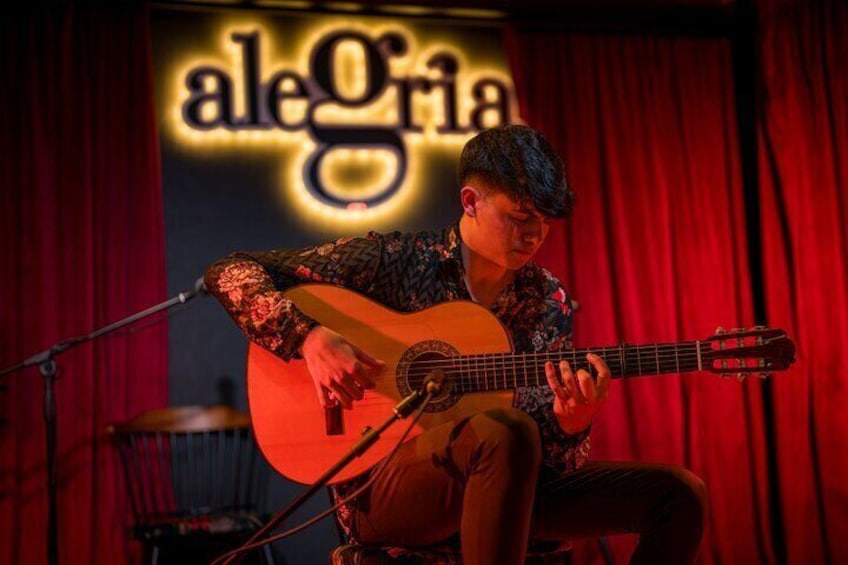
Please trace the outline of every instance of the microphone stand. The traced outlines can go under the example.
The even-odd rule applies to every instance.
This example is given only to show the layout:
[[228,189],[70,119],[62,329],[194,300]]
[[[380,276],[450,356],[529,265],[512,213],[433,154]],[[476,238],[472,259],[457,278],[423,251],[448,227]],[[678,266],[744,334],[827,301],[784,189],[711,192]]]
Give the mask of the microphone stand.
[[287,506],[268,521],[262,528],[257,531],[221,564],[228,565],[241,560],[246,552],[243,548],[253,543],[275,529],[316,493],[327,485],[329,481],[355,458],[360,456],[372,446],[386,429],[396,422],[407,417],[422,404],[426,405],[433,397],[439,394],[447,377],[441,369],[435,369],[428,374],[421,389],[414,391],[400,401],[392,410],[392,415],[376,429],[367,426],[363,431],[362,438],[338,461],[326,471],[306,490],[299,495]]
[[56,404],[54,388],[57,366],[54,358],[63,352],[82,343],[90,341],[156,313],[187,302],[196,297],[207,293],[202,279],[198,279],[193,289],[181,292],[175,297],[90,333],[66,339],[55,344],[51,347],[26,359],[20,363],[0,371],[0,377],[19,370],[36,365],[44,379],[44,391],[43,418],[45,423],[47,467],[48,515],[47,542],[48,564],[58,565],[58,530],[56,464]]

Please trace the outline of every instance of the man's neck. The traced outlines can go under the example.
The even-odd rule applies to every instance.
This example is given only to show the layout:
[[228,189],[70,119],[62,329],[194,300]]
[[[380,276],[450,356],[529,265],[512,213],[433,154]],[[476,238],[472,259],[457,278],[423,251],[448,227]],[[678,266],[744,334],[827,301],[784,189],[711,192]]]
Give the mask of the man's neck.
[[461,250],[463,266],[465,274],[465,284],[473,300],[485,306],[492,306],[501,294],[513,280],[515,273],[485,258],[474,250],[474,238],[468,225],[463,225],[465,217],[460,222],[460,233],[462,240]]

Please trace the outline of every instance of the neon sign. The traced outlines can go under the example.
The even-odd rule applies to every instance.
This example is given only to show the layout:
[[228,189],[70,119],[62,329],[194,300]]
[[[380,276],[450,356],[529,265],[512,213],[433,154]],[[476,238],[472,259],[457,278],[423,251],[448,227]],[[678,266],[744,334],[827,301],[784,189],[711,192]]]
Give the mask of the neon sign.
[[[463,142],[480,129],[510,122],[513,96],[509,79],[495,70],[470,71],[457,50],[439,44],[426,52],[414,54],[412,34],[397,28],[375,32],[347,25],[323,31],[309,47],[308,65],[299,71],[292,65],[268,65],[262,55],[265,32],[244,27],[227,32],[227,47],[233,55],[231,69],[219,64],[197,64],[181,72],[180,122],[194,137],[214,134],[234,136],[255,135],[298,136],[300,170],[289,178],[303,191],[313,210],[360,215],[382,209],[402,191],[413,164],[415,145]],[[273,67],[267,74],[263,66]]]

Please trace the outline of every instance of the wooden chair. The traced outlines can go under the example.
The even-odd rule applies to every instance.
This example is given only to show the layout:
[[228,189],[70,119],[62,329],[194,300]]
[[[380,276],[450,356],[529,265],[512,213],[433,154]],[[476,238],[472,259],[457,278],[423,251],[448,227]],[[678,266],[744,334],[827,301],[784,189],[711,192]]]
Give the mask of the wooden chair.
[[[150,410],[128,421],[109,426],[109,431],[120,456],[134,516],[133,536],[149,548],[152,564],[161,561],[180,563],[207,563],[225,551],[237,547],[268,518],[259,513],[259,504],[266,490],[268,468],[260,458],[251,434],[248,415],[226,406],[195,406]],[[273,564],[273,555],[267,546],[262,554],[264,562]]]

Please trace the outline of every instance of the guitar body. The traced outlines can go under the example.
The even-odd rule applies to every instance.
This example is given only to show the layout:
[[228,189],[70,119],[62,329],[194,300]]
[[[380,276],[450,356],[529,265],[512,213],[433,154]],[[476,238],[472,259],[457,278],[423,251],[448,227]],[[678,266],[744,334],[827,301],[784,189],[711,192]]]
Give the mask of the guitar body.
[[[385,366],[376,377],[376,388],[365,391],[363,400],[353,402],[353,410],[341,410],[341,426],[331,431],[304,360],[285,361],[251,342],[248,357],[247,384],[250,413],[257,442],[266,458],[279,473],[296,482],[311,483],[356,444],[366,426],[376,427],[391,416],[393,407],[412,390],[418,390],[428,371],[428,362],[459,355],[507,352],[512,350],[510,338],[499,320],[485,308],[468,301],[447,302],[415,313],[405,314],[391,310],[357,293],[332,285],[308,284],[292,288],[284,294],[303,312],[344,337],[370,355],[385,362]],[[448,390],[435,399],[408,437],[412,438],[441,423],[462,418],[482,410],[512,405],[513,393],[508,391],[457,395]],[[373,446],[334,478],[333,483],[345,481],[366,471],[389,453],[408,426],[401,422],[389,428]]]

